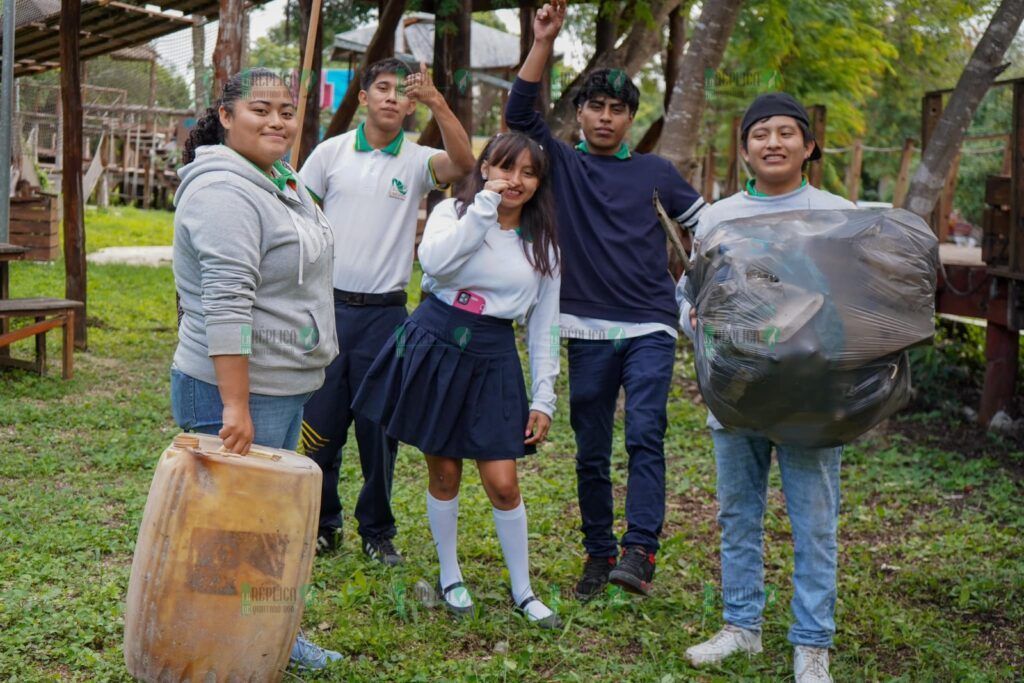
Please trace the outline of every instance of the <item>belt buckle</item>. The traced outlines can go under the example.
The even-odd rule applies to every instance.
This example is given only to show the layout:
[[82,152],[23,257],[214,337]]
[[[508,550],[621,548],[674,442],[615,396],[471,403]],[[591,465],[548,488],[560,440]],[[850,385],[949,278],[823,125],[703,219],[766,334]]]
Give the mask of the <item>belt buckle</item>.
[[349,303],[355,306],[366,306],[365,294],[360,292],[361,293],[353,293],[352,298]]

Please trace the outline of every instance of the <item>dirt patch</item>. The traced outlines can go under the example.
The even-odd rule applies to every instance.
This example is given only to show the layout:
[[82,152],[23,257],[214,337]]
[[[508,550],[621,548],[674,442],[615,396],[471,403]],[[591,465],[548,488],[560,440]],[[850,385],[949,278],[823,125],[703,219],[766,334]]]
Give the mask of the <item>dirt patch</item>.
[[957,453],[969,458],[993,458],[1018,483],[1024,482],[1024,459],[1014,459],[1010,454],[1013,450],[1024,451],[1024,440],[1018,440],[1003,438],[1002,443],[992,438],[988,432],[979,425],[962,421],[958,418],[953,419],[921,421],[905,419],[890,419],[873,432],[883,437],[892,434],[899,434],[911,443],[924,445],[948,452]]

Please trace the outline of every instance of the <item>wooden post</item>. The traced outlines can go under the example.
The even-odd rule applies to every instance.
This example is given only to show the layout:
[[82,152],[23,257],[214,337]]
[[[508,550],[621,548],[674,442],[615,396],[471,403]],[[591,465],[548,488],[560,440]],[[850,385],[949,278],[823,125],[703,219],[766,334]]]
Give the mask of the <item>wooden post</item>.
[[983,393],[979,408],[978,417],[981,424],[987,427],[993,416],[999,411],[1008,409],[1015,394],[1015,387],[1018,370],[1019,332],[989,319],[986,326],[986,367]]
[[741,117],[736,116],[732,118],[731,127],[731,133],[728,150],[728,166],[727,175],[722,197],[730,196],[738,192],[740,187],[739,174],[740,162],[741,158],[739,152],[739,141],[741,121]]
[[148,103],[147,122],[146,120],[147,129],[151,132],[155,132],[156,127],[155,123],[156,121],[154,112],[152,111],[155,106],[156,100],[157,81],[156,76],[157,61],[155,57],[150,61],[149,72],[149,88]]
[[197,17],[191,29],[192,37],[193,59],[192,63],[194,84],[194,103],[195,115],[197,119],[203,115],[209,102],[210,89],[206,77],[204,64],[205,48],[205,19]]
[[709,143],[705,157],[703,167],[702,194],[705,199],[709,201],[713,198],[715,181],[715,150],[714,145]]
[[218,36],[213,58],[215,72],[214,95],[218,98],[225,84],[229,78],[240,71],[243,33],[242,20],[244,9],[244,0],[219,0],[219,9]]
[[847,198],[852,202],[856,202],[859,197],[860,186],[863,156],[863,140],[859,138],[854,141],[851,152],[851,160],[846,170],[846,180]]
[[319,98],[322,44],[322,28],[320,22],[321,0],[300,0],[300,10],[305,36],[301,73],[299,83],[297,118],[300,128],[292,146],[290,159],[293,166],[298,169],[318,142],[319,136]]
[[822,188],[824,177],[824,151],[826,143],[827,117],[827,110],[825,105],[813,105],[810,110],[811,126],[812,133],[818,146],[822,151],[823,156],[819,159],[811,162],[808,169],[809,183],[818,189]]
[[902,149],[899,169],[893,196],[893,206],[897,208],[902,208],[909,187],[910,179],[910,170],[914,149],[914,140],[911,138],[906,138]]
[[[943,98],[942,93],[931,92],[926,94],[922,99],[922,128],[921,143],[922,157],[925,151],[943,110]],[[942,213],[942,198],[936,202],[929,221],[933,231],[937,235],[941,233]]]
[[940,243],[947,241],[949,228],[950,217],[953,207],[959,167],[962,153],[958,152],[954,160],[947,176],[945,185],[936,207],[937,214],[936,233]]
[[83,115],[79,59],[81,2],[77,0],[62,0],[60,19],[60,76],[64,142],[62,180],[64,249],[66,278],[65,297],[83,303],[82,315],[75,317],[75,344],[84,350],[87,344],[86,313],[87,276],[86,271],[84,222],[84,202],[82,180],[82,133]]

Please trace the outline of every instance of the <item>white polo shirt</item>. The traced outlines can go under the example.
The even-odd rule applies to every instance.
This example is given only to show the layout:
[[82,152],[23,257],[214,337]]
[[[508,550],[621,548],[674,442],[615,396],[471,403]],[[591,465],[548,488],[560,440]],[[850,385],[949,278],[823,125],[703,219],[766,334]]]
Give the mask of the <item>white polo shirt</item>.
[[381,293],[404,290],[410,279],[419,206],[424,194],[438,187],[429,159],[443,151],[422,146],[405,139],[403,131],[385,148],[377,150],[370,147],[361,124],[356,130],[325,140],[315,148],[299,172],[302,181],[322,202],[324,212],[334,230],[334,287],[345,291],[367,293]]

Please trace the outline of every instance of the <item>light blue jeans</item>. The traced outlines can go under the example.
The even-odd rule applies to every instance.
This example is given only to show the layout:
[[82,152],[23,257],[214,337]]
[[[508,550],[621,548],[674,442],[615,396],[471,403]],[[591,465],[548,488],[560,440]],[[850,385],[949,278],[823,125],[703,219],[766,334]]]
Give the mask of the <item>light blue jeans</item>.
[[760,631],[765,600],[763,549],[763,521],[767,500],[769,471],[773,445],[776,450],[788,515],[791,523],[794,546],[793,598],[791,604],[794,621],[787,636],[791,644],[830,648],[835,630],[834,614],[836,601],[837,533],[840,498],[840,468],[842,448],[804,448],[772,444],[768,439],[744,436],[724,429],[712,430],[717,466],[718,518],[722,533],[721,556],[724,622],[750,630]]
[[[250,415],[254,428],[254,444],[268,447],[295,450],[298,443],[301,429],[303,406],[312,393],[290,396],[273,396],[250,393],[249,403]],[[183,430],[215,435],[222,429],[223,404],[217,386],[197,379],[171,367],[171,399],[173,418]]]

